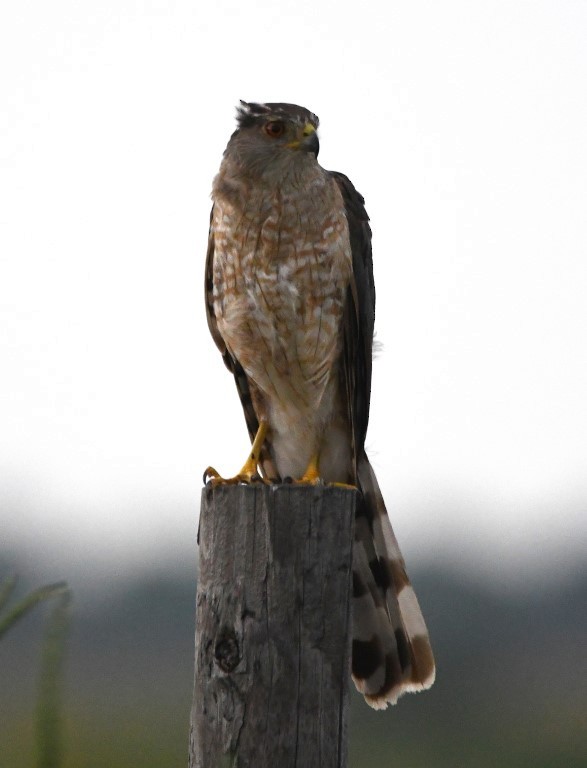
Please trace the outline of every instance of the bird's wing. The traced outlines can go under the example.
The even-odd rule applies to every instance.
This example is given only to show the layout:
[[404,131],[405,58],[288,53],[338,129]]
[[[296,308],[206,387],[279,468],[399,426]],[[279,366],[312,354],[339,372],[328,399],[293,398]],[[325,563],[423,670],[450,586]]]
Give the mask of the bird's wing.
[[369,219],[364,206],[364,200],[346,176],[337,172],[330,172],[339,188],[343,198],[348,224],[352,256],[352,278],[344,313],[344,357],[345,387],[347,392],[350,420],[353,432],[354,456],[357,457],[363,452],[368,423],[371,387],[372,353],[375,313],[375,292]]
[[[243,368],[226,344],[219,330],[214,310],[214,303],[213,294],[214,290],[213,277],[214,237],[212,226],[214,208],[213,206],[210,218],[210,224],[205,271],[205,303],[208,326],[213,339],[222,355],[225,365],[233,375],[241,403],[249,435],[252,442],[257,432],[259,425],[258,417],[255,411],[248,379]],[[266,478],[276,478],[277,474],[273,463],[265,447],[263,448],[260,463]]]
[[363,495],[357,509],[353,571],[353,680],[372,707],[383,708],[397,700],[402,693],[428,688],[434,682],[435,668],[427,630],[416,596],[407,576],[404,561],[390,523],[380,489],[364,448],[369,415],[375,306],[375,296],[370,229],[363,199],[346,176],[339,173],[332,173],[344,199],[352,252],[353,274],[344,317],[343,367],[353,439],[357,483]]

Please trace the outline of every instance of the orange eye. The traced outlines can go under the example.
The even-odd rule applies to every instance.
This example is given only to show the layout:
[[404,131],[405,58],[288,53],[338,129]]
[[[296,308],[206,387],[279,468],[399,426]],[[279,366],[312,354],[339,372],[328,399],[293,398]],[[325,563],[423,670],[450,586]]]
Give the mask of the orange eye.
[[277,138],[283,135],[285,130],[285,126],[283,122],[279,121],[271,121],[265,124],[264,129],[267,135],[273,138]]

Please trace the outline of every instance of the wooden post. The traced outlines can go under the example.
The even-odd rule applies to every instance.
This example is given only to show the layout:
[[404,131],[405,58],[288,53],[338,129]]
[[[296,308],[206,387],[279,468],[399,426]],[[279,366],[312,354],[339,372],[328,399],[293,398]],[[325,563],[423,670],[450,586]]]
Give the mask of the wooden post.
[[347,768],[347,720],[350,671],[350,604],[352,573],[352,548],[356,491],[333,487],[227,485],[203,489],[201,506],[199,576],[197,598],[195,678],[190,740],[190,768]]

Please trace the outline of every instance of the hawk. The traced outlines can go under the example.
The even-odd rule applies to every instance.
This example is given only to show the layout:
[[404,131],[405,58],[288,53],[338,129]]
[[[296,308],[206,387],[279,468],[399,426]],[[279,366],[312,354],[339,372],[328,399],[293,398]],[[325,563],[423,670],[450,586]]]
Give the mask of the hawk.
[[435,667],[427,630],[365,448],[370,400],[375,304],[370,228],[363,198],[344,174],[323,169],[318,162],[318,117],[307,109],[290,103],[241,103],[237,110],[237,128],[230,138],[214,183],[205,283],[207,315],[211,334],[236,382],[252,444],[251,452],[239,474],[226,481],[211,467],[204,475],[211,482],[269,482],[332,483],[356,486],[361,493],[356,515],[353,567],[352,676],[357,688],[373,708],[384,708],[405,692],[424,690],[434,683]]

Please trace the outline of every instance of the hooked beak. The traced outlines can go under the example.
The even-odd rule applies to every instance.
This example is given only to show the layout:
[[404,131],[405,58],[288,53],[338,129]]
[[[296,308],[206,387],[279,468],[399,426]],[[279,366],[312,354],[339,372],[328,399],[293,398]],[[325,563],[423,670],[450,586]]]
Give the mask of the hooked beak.
[[312,153],[317,157],[319,149],[319,141],[316,129],[312,124],[308,122],[304,126],[299,140],[289,143],[287,146],[293,149],[298,149]]
[[299,147],[305,151],[311,152],[317,157],[319,150],[319,142],[318,135],[314,126],[310,123],[306,123],[303,132],[303,139]]

